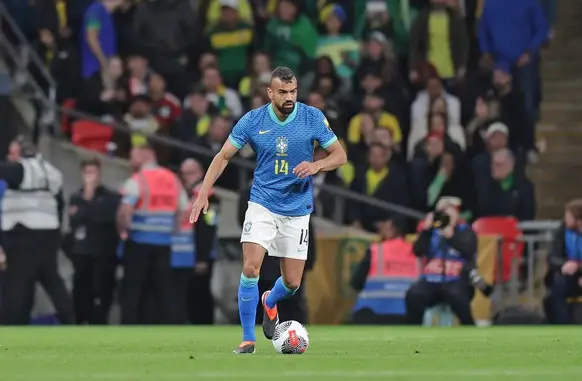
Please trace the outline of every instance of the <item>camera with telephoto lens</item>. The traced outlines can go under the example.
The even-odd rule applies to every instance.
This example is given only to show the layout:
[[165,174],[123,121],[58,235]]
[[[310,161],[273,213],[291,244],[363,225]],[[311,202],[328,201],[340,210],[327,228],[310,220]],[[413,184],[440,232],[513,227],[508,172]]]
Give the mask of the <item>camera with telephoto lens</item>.
[[451,220],[450,216],[446,213],[442,211],[438,211],[434,213],[432,227],[438,229],[444,228],[448,226],[449,225]]
[[476,268],[474,268],[469,271],[469,279],[472,285],[477,289],[482,292],[484,296],[488,297],[492,294],[494,290],[493,286],[487,283],[481,276]]

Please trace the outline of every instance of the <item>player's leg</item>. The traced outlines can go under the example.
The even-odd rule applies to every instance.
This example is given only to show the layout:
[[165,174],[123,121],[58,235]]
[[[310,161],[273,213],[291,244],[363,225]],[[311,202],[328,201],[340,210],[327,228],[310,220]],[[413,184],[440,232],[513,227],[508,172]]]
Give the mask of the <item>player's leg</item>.
[[309,220],[310,215],[298,217],[282,218],[279,222],[279,230],[268,255],[281,257],[281,272],[282,276],[278,278],[272,290],[268,291],[263,294],[262,299],[264,309],[263,330],[266,337],[270,339],[273,335],[278,321],[277,303],[281,300],[293,296],[300,287],[308,251]]
[[256,312],[259,299],[258,285],[260,270],[266,249],[274,238],[277,230],[273,215],[265,208],[257,204],[249,202],[249,207],[246,212],[241,239],[243,252],[243,268],[239,284],[238,297],[239,316],[241,321],[242,331],[242,343],[235,351],[235,353],[254,353],[256,339],[255,330]]

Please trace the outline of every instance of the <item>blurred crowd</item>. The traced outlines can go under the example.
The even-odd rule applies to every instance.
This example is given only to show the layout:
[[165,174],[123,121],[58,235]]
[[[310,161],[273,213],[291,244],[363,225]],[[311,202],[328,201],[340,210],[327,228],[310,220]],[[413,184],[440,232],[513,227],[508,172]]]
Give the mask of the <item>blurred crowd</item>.
[[[344,187],[385,201],[425,212],[433,209],[440,196],[460,197],[464,220],[493,215],[513,216],[520,220],[532,220],[536,214],[534,189],[524,169],[538,158],[534,129],[539,118],[541,50],[552,40],[555,1],[525,0],[167,0],[48,0],[44,1],[7,1],[7,5],[30,39],[58,83],[58,101],[73,99],[79,110],[127,125],[135,134],[114,136],[116,155],[125,156],[145,139],[143,133],[161,135],[218,151],[234,124],[245,112],[269,102],[266,91],[272,68],[288,65],[300,79],[300,100],[322,110],[347,150],[350,162],[335,172],[318,175],[313,181]],[[377,209],[356,205],[346,209],[345,222],[375,232],[377,222],[388,216]],[[158,146],[156,155],[161,164],[175,166],[191,156],[208,166],[210,158]],[[333,197],[316,188],[318,213],[330,218],[334,211]],[[235,190],[242,188],[234,166],[218,180],[218,185]],[[244,149],[238,154],[252,160],[254,152]]]

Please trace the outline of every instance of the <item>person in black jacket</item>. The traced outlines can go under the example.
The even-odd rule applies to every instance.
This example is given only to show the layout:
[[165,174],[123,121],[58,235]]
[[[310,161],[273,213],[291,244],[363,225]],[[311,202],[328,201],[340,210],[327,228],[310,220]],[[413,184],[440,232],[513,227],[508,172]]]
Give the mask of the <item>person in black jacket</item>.
[[409,323],[418,325],[422,323],[425,310],[438,304],[447,303],[463,325],[474,325],[470,304],[474,294],[468,275],[468,269],[474,269],[477,250],[477,236],[469,225],[459,223],[459,209],[461,205],[459,198],[449,197],[442,197],[437,204],[436,213],[429,213],[424,222],[424,230],[419,234],[412,250],[416,256],[423,258],[423,264],[420,280],[410,287],[406,295],[406,303],[407,315]]
[[576,199],[567,204],[564,217],[564,221],[556,233],[555,238],[548,257],[548,263],[549,271],[547,283],[550,290],[549,303],[549,312],[550,322],[557,324],[568,324],[570,321],[567,303],[567,298],[571,296],[582,296],[582,199]]
[[115,223],[117,210],[120,199],[119,194],[108,189],[100,184],[101,166],[99,159],[91,159],[82,161],[83,186],[70,196],[69,207],[69,231],[65,237],[64,250],[74,265],[73,288],[73,300],[77,324],[107,324],[109,312],[112,302],[115,285],[115,273],[118,262],[116,252],[118,241],[118,236]]
[[[294,320],[304,324],[308,323],[308,315],[307,304],[305,294],[305,275],[302,281],[302,287],[292,296],[279,302],[278,307],[280,321]],[[259,282],[259,295],[273,287],[277,279],[281,276],[280,265],[280,258],[269,256],[267,252],[261,267]],[[316,247],[313,220],[310,220],[309,227],[310,234],[308,236],[308,252],[304,274],[313,269],[316,257]],[[250,183],[245,192],[241,192],[239,200],[238,220],[242,227],[244,223],[245,217],[245,213],[250,195]],[[263,315],[262,306],[260,302],[257,308],[257,324],[261,324]]]

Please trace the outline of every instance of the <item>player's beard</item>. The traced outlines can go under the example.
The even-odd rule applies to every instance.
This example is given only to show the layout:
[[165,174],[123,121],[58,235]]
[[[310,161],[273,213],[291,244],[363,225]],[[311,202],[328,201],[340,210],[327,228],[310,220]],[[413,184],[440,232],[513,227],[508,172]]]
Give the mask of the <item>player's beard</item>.
[[288,101],[279,106],[277,106],[277,108],[281,114],[286,115],[288,115],[292,113],[294,109],[295,105],[295,102],[292,102]]

